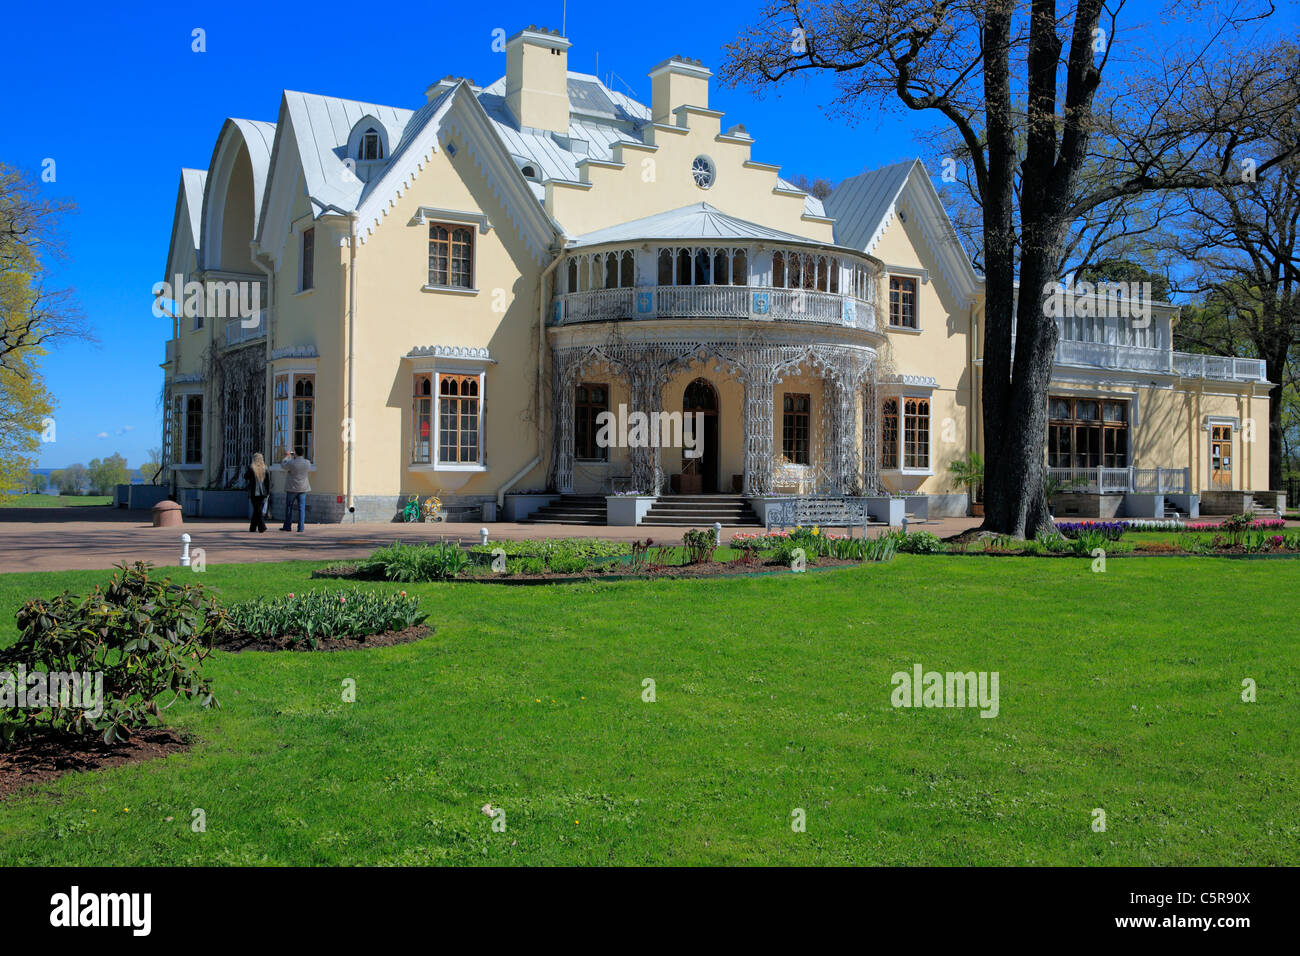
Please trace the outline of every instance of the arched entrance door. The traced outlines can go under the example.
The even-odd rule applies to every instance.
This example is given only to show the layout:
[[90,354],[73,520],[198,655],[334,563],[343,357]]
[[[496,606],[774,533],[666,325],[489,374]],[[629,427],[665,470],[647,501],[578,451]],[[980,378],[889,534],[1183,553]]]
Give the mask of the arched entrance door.
[[719,402],[717,390],[707,379],[699,378],[690,383],[686,388],[683,399],[683,428],[693,428],[697,418],[690,418],[690,426],[686,425],[687,417],[700,413],[703,417],[703,432],[695,435],[696,448],[701,454],[697,457],[683,457],[681,488],[682,493],[696,493],[713,494],[718,492],[719,468]]

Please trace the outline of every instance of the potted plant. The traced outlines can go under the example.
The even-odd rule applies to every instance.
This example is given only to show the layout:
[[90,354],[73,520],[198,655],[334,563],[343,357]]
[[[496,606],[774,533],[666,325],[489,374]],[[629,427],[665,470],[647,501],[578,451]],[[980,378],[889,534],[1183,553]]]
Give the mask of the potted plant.
[[984,513],[984,504],[976,499],[982,497],[981,491],[984,474],[984,460],[980,452],[971,452],[968,458],[950,462],[949,469],[954,483],[959,487],[966,487],[971,497],[972,515],[982,517]]

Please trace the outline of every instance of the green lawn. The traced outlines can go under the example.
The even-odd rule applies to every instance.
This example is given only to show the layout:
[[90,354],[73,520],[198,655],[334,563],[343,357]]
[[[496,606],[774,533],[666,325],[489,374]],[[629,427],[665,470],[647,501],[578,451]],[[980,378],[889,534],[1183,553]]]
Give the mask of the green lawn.
[[[1300,660],[1294,596],[1300,588],[1300,561],[1125,558],[1094,575],[1090,561],[902,556],[884,565],[764,578],[518,587],[479,584],[411,585],[439,630],[417,644],[368,651],[217,655],[209,662],[223,707],[209,713],[178,703],[167,719],[200,739],[193,751],[148,764],[62,778],[42,791],[0,803],[0,865],[549,863],[960,864],[1300,864]],[[983,720],[975,709],[893,709],[890,676],[916,663],[929,669],[1000,672],[1000,715]],[[204,578],[231,599],[306,588],[310,564],[209,566]],[[0,644],[13,639],[13,613],[24,598],[103,580],[102,572],[0,575]],[[480,808],[505,807],[507,832],[496,834]],[[1242,678],[1258,682],[1258,702],[1241,702]],[[191,809],[206,811],[207,833],[190,832]],[[340,700],[343,679],[356,679],[357,703]],[[793,809],[807,811],[807,833],[791,832]],[[1094,807],[1107,811],[1107,832],[1090,830]],[[642,702],[643,679],[656,681],[656,702]]]
[[87,495],[83,496],[34,494],[14,494],[0,497],[0,507],[21,508],[39,508],[97,506],[110,505],[114,498],[110,495]]

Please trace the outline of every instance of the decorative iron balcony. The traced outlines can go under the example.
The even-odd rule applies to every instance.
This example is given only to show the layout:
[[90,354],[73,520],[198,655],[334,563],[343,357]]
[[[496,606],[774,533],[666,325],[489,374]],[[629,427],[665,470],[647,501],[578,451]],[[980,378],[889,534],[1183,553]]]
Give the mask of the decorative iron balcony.
[[667,318],[806,322],[842,326],[869,331],[877,329],[873,304],[852,295],[799,289],[744,286],[683,285],[600,289],[559,295],[553,300],[552,325],[563,325],[576,323]]

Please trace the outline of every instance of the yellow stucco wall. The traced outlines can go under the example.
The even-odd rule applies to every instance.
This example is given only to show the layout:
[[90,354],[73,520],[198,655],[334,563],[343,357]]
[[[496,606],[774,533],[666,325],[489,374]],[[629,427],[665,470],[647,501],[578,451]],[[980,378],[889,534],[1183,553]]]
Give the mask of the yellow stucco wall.
[[[904,386],[881,386],[881,395],[928,395],[931,401],[930,476],[882,472],[882,482],[893,491],[918,491],[929,494],[962,492],[950,479],[949,464],[968,455],[969,441],[971,367],[968,362],[971,307],[941,274],[935,256],[926,243],[919,226],[920,218],[903,199],[899,201],[903,217],[894,216],[872,252],[886,265],[880,292],[880,327],[886,330],[887,345],[882,354],[882,373],[933,377],[938,385],[932,392]],[[888,279],[891,266],[902,267],[893,271],[900,276],[917,277],[918,331],[888,327]],[[918,271],[928,273],[928,278],[916,275]]]
[[[586,185],[546,184],[546,208],[571,237],[703,201],[729,214],[816,241],[832,242],[832,225],[826,222],[804,218],[804,197],[777,191],[777,168],[760,164],[748,165],[752,143],[721,136],[720,115],[708,111],[688,110],[685,115],[688,126],[653,126],[648,131],[649,147],[615,145],[613,164],[585,164]],[[691,164],[700,154],[710,157],[717,171],[712,187],[700,189],[691,175]]]
[[[270,340],[252,348],[315,350],[316,355],[276,358],[268,370],[268,388],[279,371],[316,374],[313,490],[327,495],[347,492],[349,451],[343,440],[347,383],[349,283],[355,280],[354,397],[351,427],[352,492],[357,496],[492,495],[540,453],[544,460],[517,481],[516,488],[544,486],[549,448],[549,358],[543,371],[547,406],[536,409],[539,283],[544,263],[532,254],[465,143],[455,153],[436,149],[373,228],[365,222],[352,277],[346,217],[330,213],[316,220],[301,178],[294,186],[293,225],[272,283]],[[647,130],[647,145],[617,145],[612,162],[582,164],[579,183],[547,182],[543,207],[570,237],[701,202],[738,217],[817,242],[833,243],[832,223],[804,215],[805,197],[777,188],[778,169],[752,159],[752,141],[724,134],[724,117],[701,106],[687,106]],[[879,395],[921,395],[930,399],[930,467],[927,474],[881,473],[886,488],[935,494],[957,492],[947,466],[981,444],[973,320],[982,305],[952,285],[921,229],[924,210],[911,210],[906,192],[871,254],[884,263],[878,320],[884,335],[882,375],[933,377],[936,386],[882,383]],[[1267,488],[1267,396],[1260,386],[1181,380],[1152,383],[1097,380],[1054,382],[1053,393],[1102,393],[1125,397],[1137,408],[1130,458],[1137,467],[1189,467],[1194,491],[1209,487],[1209,434],[1205,424],[1212,418],[1235,422],[1233,489]],[[474,371],[485,368],[483,470],[447,470],[411,464],[413,375],[418,371]],[[428,290],[428,223],[419,220],[422,206],[489,220],[474,230],[474,291]],[[665,410],[679,410],[686,385],[701,375],[718,388],[720,408],[720,490],[744,469],[744,388],[730,376],[701,366],[674,375],[662,392]],[[803,370],[777,383],[772,427],[776,455],[781,451],[782,397],[794,391],[811,395],[810,438],[815,461],[821,452],[822,387],[818,374]],[[181,317],[172,376],[203,374],[205,350],[225,332],[222,321],[209,319],[200,330]],[[888,327],[888,276],[891,271],[917,278],[919,329],[913,332]],[[612,449],[608,463],[576,462],[575,491],[603,492],[608,478],[628,474],[626,449]],[[207,484],[220,453],[216,398],[208,394],[204,469],[178,473],[180,484]],[[413,349],[433,346],[490,350],[493,363],[483,366],[432,357],[406,358]],[[300,229],[315,227],[315,288],[298,290]],[[225,200],[230,207],[252,206],[246,149]],[[229,214],[221,254],[234,262],[252,226]],[[612,409],[630,400],[621,378],[596,368],[583,379],[608,383]],[[692,162],[707,155],[717,170],[711,188],[701,189],[691,175]],[[564,56],[538,60],[540,73],[563,72]],[[680,472],[680,453],[662,452],[665,474]],[[273,441],[273,400],[267,399],[266,445]],[[681,77],[673,101],[691,95],[692,79]],[[254,270],[245,253],[239,267]]]

